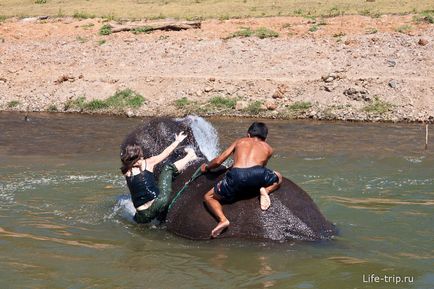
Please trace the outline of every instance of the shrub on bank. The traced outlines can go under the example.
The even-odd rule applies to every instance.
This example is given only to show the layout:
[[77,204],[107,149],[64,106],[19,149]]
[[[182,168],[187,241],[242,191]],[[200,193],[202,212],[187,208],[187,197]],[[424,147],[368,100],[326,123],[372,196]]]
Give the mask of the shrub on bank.
[[72,109],[82,111],[92,111],[107,110],[115,112],[119,112],[125,109],[131,108],[136,109],[141,107],[145,103],[146,99],[141,95],[130,89],[125,89],[117,92],[115,94],[104,100],[95,99],[97,100],[86,101],[86,97],[81,97],[74,99],[72,99],[65,103],[64,107],[64,111]]
[[209,102],[213,107],[223,109],[234,109],[237,101],[235,98],[224,97],[220,96],[216,96],[216,97],[211,98]]
[[13,101],[9,101],[7,104],[8,109],[9,108],[13,108],[18,106],[20,103],[20,102],[16,100],[11,100]]
[[255,36],[261,39],[278,37],[279,35],[277,32],[272,30],[265,27],[261,27],[255,30],[253,30],[249,27],[242,27],[240,30],[235,32],[231,34],[228,38],[243,37],[250,37]]
[[104,25],[100,28],[99,33],[101,35],[108,35],[112,34],[112,29],[110,25],[106,24]]
[[313,105],[309,102],[305,102],[300,101],[293,103],[290,107],[289,105],[289,110],[297,112],[305,111],[309,109]]
[[379,99],[379,97],[377,95],[372,102],[364,107],[363,110],[368,113],[379,114],[383,114],[388,112],[392,110],[393,106],[392,104],[386,101]]

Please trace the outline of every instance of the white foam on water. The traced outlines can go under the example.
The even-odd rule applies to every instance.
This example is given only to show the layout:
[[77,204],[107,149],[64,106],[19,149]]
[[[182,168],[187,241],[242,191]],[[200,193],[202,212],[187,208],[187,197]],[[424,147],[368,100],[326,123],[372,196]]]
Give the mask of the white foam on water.
[[209,161],[218,156],[220,151],[219,146],[219,140],[217,130],[212,126],[213,125],[201,117],[195,116],[187,116],[186,119],[190,122],[190,126],[193,132],[193,134],[198,145],[200,150],[207,159]]
[[304,160],[309,161],[314,161],[323,160],[326,158],[324,157],[305,157]]
[[425,159],[425,156],[417,157],[408,156],[404,156],[404,159],[412,163],[422,163],[423,159]]
[[119,215],[121,216],[121,218],[125,219],[131,222],[134,222],[133,218],[135,214],[136,211],[131,199],[130,195],[120,195],[117,199],[117,201],[113,208],[112,212],[107,216],[106,215],[105,219],[113,219],[114,216]]

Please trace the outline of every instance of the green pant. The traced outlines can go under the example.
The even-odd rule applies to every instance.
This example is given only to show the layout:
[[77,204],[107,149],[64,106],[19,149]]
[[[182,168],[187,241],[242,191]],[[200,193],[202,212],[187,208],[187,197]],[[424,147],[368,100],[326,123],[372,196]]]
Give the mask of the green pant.
[[177,175],[178,171],[174,164],[166,164],[162,169],[159,178],[158,183],[159,193],[158,197],[154,200],[153,204],[146,210],[137,211],[133,219],[138,223],[149,223],[150,221],[166,211],[169,205],[169,199],[172,192],[172,181],[173,177]]

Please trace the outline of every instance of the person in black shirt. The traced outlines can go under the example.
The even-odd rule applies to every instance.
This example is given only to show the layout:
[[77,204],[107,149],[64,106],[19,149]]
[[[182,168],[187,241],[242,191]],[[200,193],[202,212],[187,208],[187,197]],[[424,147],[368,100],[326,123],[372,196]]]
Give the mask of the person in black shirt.
[[156,165],[166,159],[182,141],[187,137],[182,131],[175,137],[175,141],[158,155],[147,158],[144,158],[142,148],[138,145],[128,145],[122,153],[121,156],[122,165],[121,170],[126,180],[136,212],[134,219],[137,223],[147,223],[149,222],[167,209],[169,197],[171,192],[172,177],[186,167],[188,163],[197,159],[196,155],[193,148],[186,148],[187,155],[181,159],[172,164],[167,164],[163,167],[159,177],[158,186],[156,183],[153,170]]

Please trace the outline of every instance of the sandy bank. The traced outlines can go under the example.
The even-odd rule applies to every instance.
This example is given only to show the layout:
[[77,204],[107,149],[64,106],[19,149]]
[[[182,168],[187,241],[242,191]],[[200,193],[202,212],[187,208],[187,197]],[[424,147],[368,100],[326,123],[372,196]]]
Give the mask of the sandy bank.
[[[87,100],[104,99],[123,89],[132,89],[146,98],[146,103],[139,108],[116,111],[112,109],[94,110],[103,113],[120,113],[142,116],[198,114],[247,115],[276,118],[302,118],[381,121],[434,121],[434,24],[414,22],[412,15],[404,16],[385,16],[376,19],[362,16],[347,16],[315,20],[298,17],[284,17],[230,20],[206,20],[199,29],[176,32],[172,31],[137,34],[125,32],[102,36],[97,33],[103,24],[99,19],[76,20],[71,18],[40,20],[8,20],[0,24],[0,110],[67,111],[81,110],[64,104],[82,97]],[[266,27],[279,33],[279,37],[262,39],[255,37],[228,37],[242,27],[258,28]],[[216,98],[234,100],[227,105],[211,103]]]

